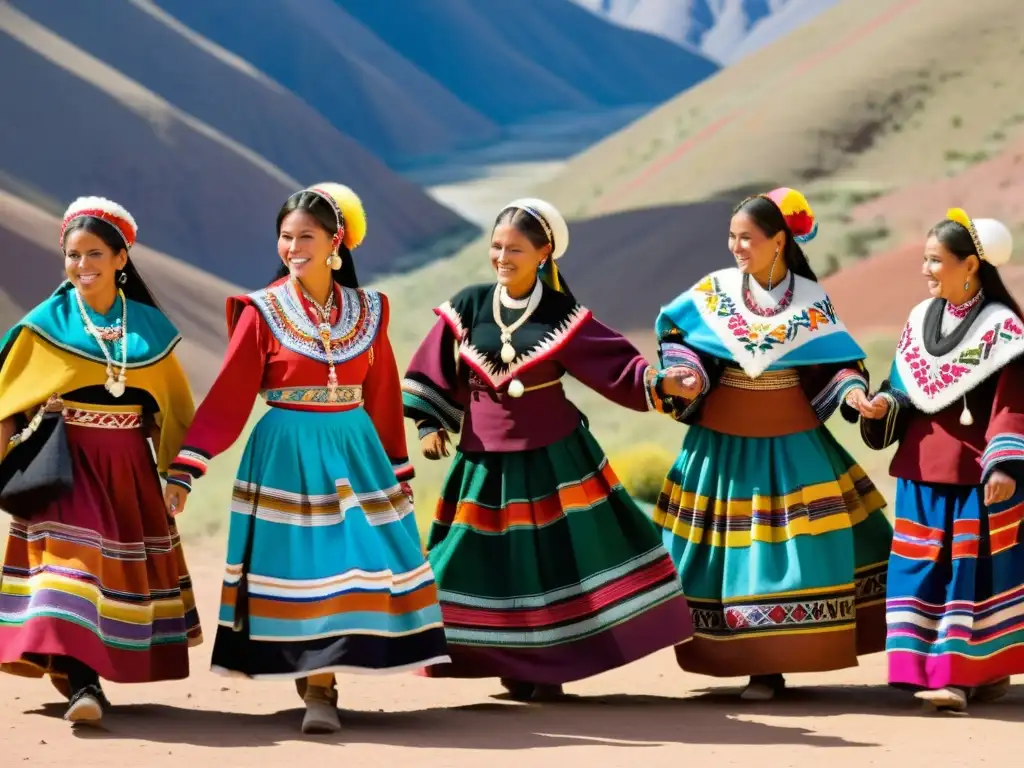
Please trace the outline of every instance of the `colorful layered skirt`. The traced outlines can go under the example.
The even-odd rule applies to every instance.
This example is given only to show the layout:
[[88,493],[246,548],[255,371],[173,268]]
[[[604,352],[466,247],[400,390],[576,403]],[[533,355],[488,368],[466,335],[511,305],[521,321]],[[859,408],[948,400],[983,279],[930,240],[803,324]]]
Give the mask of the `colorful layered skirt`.
[[688,640],[693,632],[689,612],[675,569],[649,519],[626,493],[592,435],[583,427],[551,446],[518,452],[498,453],[457,452],[443,488],[427,547],[437,581],[452,663],[429,668],[427,675],[439,677],[503,677],[534,684],[561,684],[594,675]]
[[189,673],[188,647],[201,643],[201,629],[187,568],[175,524],[167,517],[161,485],[138,408],[85,405],[65,401],[67,436],[73,470],[73,490],[27,521],[12,520],[0,580],[0,670],[25,676],[51,675],[56,682],[65,676],[60,657],[71,657],[94,669],[100,677],[120,684],[185,679]]
[[884,513],[885,501],[864,472],[823,426],[776,437],[745,437],[693,425],[688,430],[655,509],[655,523],[662,528],[663,541],[677,567],[694,616],[695,639],[677,650],[678,664],[687,671],[722,677],[833,670],[856,665],[858,655],[882,651],[885,643],[884,596],[892,529]]
[[449,660],[433,574],[424,554],[411,503],[401,489],[372,422],[362,406],[342,411],[302,411],[272,406],[252,431],[239,467],[232,497],[227,562],[212,663],[215,672],[259,679],[296,679],[328,672],[394,673]]
[[925,484],[900,479],[897,486],[895,536],[890,563],[886,612],[888,633],[886,645],[890,683],[915,688],[937,689],[949,686],[968,688],[987,684],[1024,671],[1024,544],[1020,539],[1021,520],[1024,515],[1024,493],[991,508],[984,507],[984,487]]

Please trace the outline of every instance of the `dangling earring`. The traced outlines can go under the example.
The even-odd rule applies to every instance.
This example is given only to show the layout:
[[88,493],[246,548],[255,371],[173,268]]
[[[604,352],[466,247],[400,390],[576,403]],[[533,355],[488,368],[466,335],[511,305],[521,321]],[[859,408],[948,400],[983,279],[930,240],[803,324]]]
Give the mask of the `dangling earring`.
[[965,293],[970,291],[970,284],[969,280],[965,280],[964,285],[964,289]]
[[342,265],[342,260],[337,251],[333,251],[331,256],[328,260],[328,264],[329,264],[332,271],[336,271],[340,269]]
[[118,283],[123,286],[127,283],[127,274],[122,271],[118,278]]
[[779,250],[780,249],[776,248],[774,255],[772,264],[770,269],[769,276],[768,290],[770,291],[773,286],[773,278],[774,268],[776,264],[779,254]]

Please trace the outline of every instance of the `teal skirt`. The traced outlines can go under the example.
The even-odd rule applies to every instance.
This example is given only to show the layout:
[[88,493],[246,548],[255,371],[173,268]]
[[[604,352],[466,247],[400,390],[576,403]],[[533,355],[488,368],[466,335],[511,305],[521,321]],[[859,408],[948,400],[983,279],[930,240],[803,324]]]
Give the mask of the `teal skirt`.
[[857,655],[882,651],[885,643],[884,605],[887,565],[893,530],[884,512],[885,500],[861,468],[824,427],[778,437],[740,437],[693,425],[688,430],[681,450],[666,480],[653,516],[678,571],[694,617],[695,640],[677,649],[677,661],[688,671],[723,677],[832,670],[857,665]]
[[398,672],[448,660],[443,627],[432,570],[425,559],[411,503],[402,491],[370,418],[361,407],[341,412],[312,412],[273,407],[262,417],[249,438],[237,475],[232,498],[227,563],[213,657],[214,671],[260,679],[293,679],[332,671]]

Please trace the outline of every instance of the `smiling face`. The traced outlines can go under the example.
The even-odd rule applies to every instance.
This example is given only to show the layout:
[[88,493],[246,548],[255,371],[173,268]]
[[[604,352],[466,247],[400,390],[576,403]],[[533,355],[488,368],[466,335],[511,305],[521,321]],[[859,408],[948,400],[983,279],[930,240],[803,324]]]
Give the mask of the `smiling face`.
[[520,298],[533,289],[541,263],[547,259],[552,248],[549,243],[538,248],[532,244],[530,240],[511,223],[498,223],[492,234],[489,257],[499,284],[505,287],[511,297]]
[[98,235],[83,228],[78,228],[66,234],[64,242],[65,256],[64,266],[67,278],[81,294],[85,298],[112,295],[116,292],[116,280],[117,272],[125,267],[127,260],[127,251],[123,248],[116,251]]
[[975,293],[978,285],[977,272],[979,264],[977,256],[973,255],[960,259],[941,242],[937,236],[933,234],[926,240],[922,270],[922,274],[925,278],[929,293],[932,297],[944,299],[954,304],[964,303]]
[[[738,270],[756,276],[768,274],[777,255],[781,257],[782,251],[785,241],[785,233],[780,231],[770,238],[751,217],[742,211],[738,211],[731,219],[728,240],[729,249],[736,261]],[[785,269],[781,258],[776,262],[775,277],[781,276]]]
[[291,212],[282,220],[278,238],[278,250],[279,256],[293,277],[300,279],[307,277],[315,277],[320,273],[330,273],[329,260],[333,250],[332,235],[325,231],[315,217],[306,211],[300,209]]

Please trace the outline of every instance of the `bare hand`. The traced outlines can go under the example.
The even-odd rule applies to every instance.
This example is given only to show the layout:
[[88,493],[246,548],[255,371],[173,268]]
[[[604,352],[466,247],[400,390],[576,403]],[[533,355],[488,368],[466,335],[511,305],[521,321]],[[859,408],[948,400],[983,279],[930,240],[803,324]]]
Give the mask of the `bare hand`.
[[704,382],[700,374],[690,368],[684,367],[674,367],[666,370],[662,383],[663,392],[669,396],[680,397],[690,400],[695,399],[703,390]]
[[420,442],[422,455],[429,460],[437,460],[443,457],[449,456],[449,448],[450,440],[444,428],[423,437]]
[[403,492],[407,497],[410,503],[414,503],[414,496],[413,491],[411,486],[408,482],[402,481],[400,483],[400,487]]
[[63,411],[64,406],[62,398],[58,395],[54,394],[47,401],[45,407],[45,411],[49,413],[55,413]]
[[184,511],[188,493],[184,488],[177,484],[173,483],[167,483],[164,492],[164,499],[168,516],[175,517]]
[[857,411],[864,418],[874,420],[883,418],[888,414],[890,406],[889,399],[878,393],[870,400],[862,389],[858,388],[851,391],[846,398],[846,404]]
[[1009,499],[1014,495],[1016,488],[1016,483],[1013,478],[997,470],[993,470],[985,484],[984,504],[988,506],[1000,503]]

